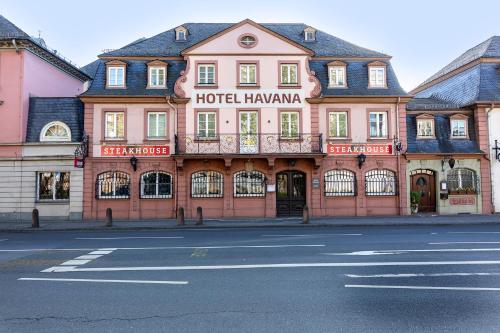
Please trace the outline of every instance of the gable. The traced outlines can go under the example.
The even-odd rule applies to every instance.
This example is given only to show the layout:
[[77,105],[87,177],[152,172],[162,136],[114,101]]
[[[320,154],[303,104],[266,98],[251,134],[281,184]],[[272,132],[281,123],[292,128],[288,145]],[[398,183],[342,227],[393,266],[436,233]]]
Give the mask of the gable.
[[[246,20],[227,29],[183,51],[183,54],[187,55],[198,54],[196,55],[207,54],[239,54],[243,53],[248,54],[279,54],[302,55],[313,55],[312,51],[270,30],[248,20]],[[250,35],[255,37],[257,41],[254,47],[248,48],[241,46],[239,41],[243,35]]]

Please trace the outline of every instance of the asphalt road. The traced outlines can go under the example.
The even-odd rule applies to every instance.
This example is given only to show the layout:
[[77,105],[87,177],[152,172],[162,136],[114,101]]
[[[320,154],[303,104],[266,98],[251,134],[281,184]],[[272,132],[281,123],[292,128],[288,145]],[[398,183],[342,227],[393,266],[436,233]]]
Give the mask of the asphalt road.
[[294,332],[500,332],[500,225],[421,227],[362,227],[165,230],[159,231],[6,233],[0,234],[0,332]]

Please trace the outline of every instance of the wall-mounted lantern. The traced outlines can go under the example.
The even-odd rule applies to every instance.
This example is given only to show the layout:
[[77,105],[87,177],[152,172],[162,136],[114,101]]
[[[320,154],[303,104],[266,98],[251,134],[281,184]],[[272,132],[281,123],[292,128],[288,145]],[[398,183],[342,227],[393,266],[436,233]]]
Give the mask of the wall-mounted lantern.
[[364,164],[366,160],[366,155],[362,153],[357,156],[358,162],[358,166],[361,170],[363,164]]
[[498,140],[495,140],[495,146],[491,149],[495,151],[495,159],[500,162],[500,147],[498,145]]
[[454,168],[456,161],[452,156],[444,156],[442,160],[442,170],[444,173],[444,166],[447,161],[449,166],[452,170]]
[[138,160],[135,156],[132,156],[130,159],[130,163],[132,167],[134,172],[137,170],[137,166]]

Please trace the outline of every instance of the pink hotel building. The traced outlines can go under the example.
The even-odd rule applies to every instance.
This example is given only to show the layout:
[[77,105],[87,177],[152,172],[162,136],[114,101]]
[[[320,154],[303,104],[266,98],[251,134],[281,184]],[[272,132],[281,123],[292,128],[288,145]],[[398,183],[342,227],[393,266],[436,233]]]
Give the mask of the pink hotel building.
[[308,206],[311,216],[354,216],[407,214],[406,161],[401,155],[406,139],[405,105],[410,97],[399,85],[388,55],[362,48],[303,24],[258,24],[248,19],[236,24],[188,23],[146,39],[136,41],[122,48],[101,54],[96,61],[81,69],[92,78],[88,89],[79,97],[84,103],[84,128],[89,137],[89,154],[84,167],[83,217],[87,219],[103,218],[107,207],[112,208],[115,218],[173,218],[181,206],[189,219],[195,216],[197,207],[202,207],[205,217],[268,217],[301,215],[304,207]]

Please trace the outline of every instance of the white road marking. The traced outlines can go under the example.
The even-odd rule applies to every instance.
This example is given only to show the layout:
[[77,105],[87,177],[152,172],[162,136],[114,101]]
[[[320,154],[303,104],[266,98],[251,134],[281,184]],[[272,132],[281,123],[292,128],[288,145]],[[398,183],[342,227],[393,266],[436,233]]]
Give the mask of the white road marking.
[[7,239],[0,239],[0,242],[9,240]]
[[287,235],[279,234],[264,234],[266,235],[261,235],[261,237],[300,237],[319,236],[361,236],[364,234],[291,234]]
[[500,288],[493,288],[471,287],[444,287],[422,286],[402,286],[380,285],[345,285],[346,288],[361,288],[384,289],[403,289],[426,290],[447,290],[470,291],[500,291]]
[[29,252],[48,251],[88,251],[95,250],[95,248],[69,248],[71,249],[65,248],[34,248],[32,249],[0,249],[0,252]]
[[87,254],[89,255],[84,255],[74,258],[76,260],[94,260],[100,257],[102,257],[102,255],[95,255]]
[[491,242],[486,241],[482,242],[481,241],[477,242],[473,242],[471,241],[469,242],[437,242],[427,243],[430,245],[439,245],[456,244],[500,244],[500,242],[491,241]]
[[41,271],[42,273],[59,272],[66,272],[71,271],[77,267],[75,266],[54,266]]
[[359,251],[344,253],[321,253],[324,255],[332,255],[351,256],[349,255],[357,256],[361,256],[384,255],[395,255],[408,253],[423,252],[491,252],[500,251],[500,248],[471,248],[467,249],[428,249],[406,250],[377,250]]
[[98,250],[97,251],[93,251],[88,254],[91,255],[103,255],[112,253],[114,251],[108,250],[104,251]]
[[188,284],[188,281],[177,281],[155,280],[115,280],[93,279],[78,279],[56,278],[19,278],[18,281],[45,281],[80,282],[86,282],[109,283],[124,283],[147,284],[159,284],[180,285],[184,285]]
[[428,273],[430,274],[424,273],[402,273],[400,274],[387,274],[367,275],[345,274],[345,276],[352,278],[399,278],[420,277],[434,277],[457,276],[499,276],[500,273]]
[[185,237],[177,236],[167,236],[165,237],[90,237],[74,238],[77,240],[120,240],[139,239],[182,239]]
[[453,234],[496,234],[500,233],[500,230],[499,232],[495,232],[493,231],[491,232],[448,232],[446,233]]
[[494,261],[448,261],[406,262],[339,262],[305,263],[268,264],[225,265],[188,266],[170,266],[120,267],[79,268],[75,268],[67,271],[76,272],[94,272],[117,271],[170,271],[193,270],[213,270],[236,269],[249,269],[272,268],[297,268],[320,267],[364,267],[387,266],[426,266],[449,265],[500,265],[499,259]]
[[92,260],[85,260],[73,259],[62,263],[59,265],[65,266],[69,266],[82,265],[87,263],[91,261]]

